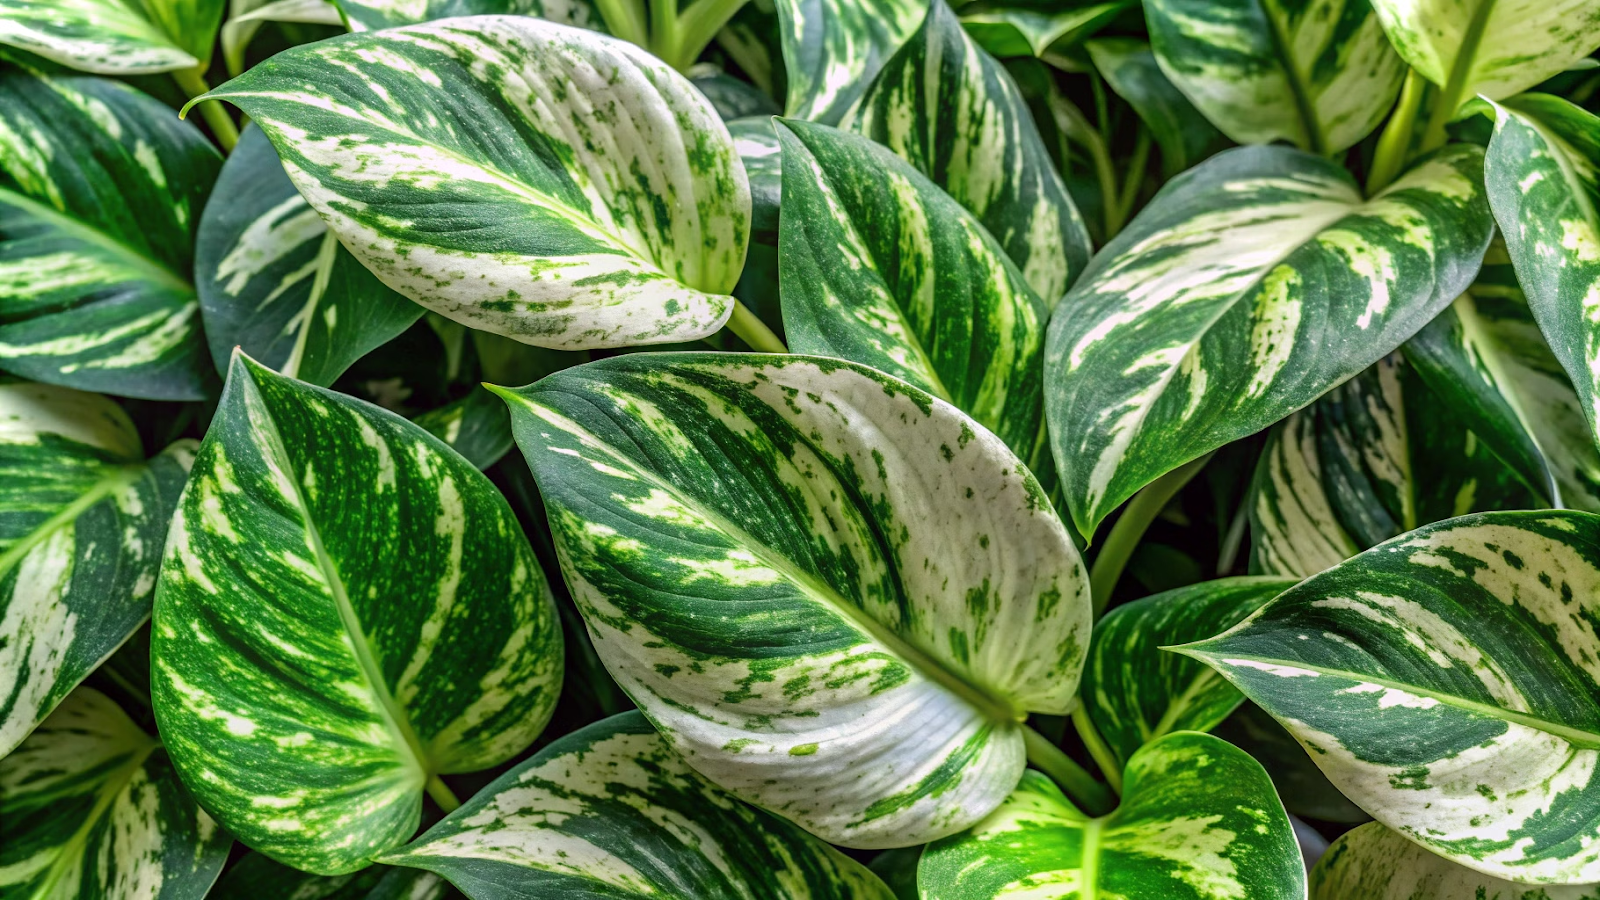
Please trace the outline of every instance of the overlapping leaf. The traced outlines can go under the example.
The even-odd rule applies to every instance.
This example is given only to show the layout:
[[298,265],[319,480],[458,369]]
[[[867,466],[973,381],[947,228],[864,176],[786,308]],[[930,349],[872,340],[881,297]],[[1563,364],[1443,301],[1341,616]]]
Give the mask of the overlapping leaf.
[[1052,307],[1087,263],[1091,248],[1087,231],[1053,163],[1022,96],[1006,70],[970,38],[944,0],[935,0],[920,28],[884,66],[846,126],[890,148],[972,212],[1017,265],[1030,286]]
[[586,896],[623,898],[678,897],[700,900],[893,900],[887,888],[864,867],[782,819],[749,806],[718,789],[689,767],[640,713],[630,712],[604,720],[555,742],[493,783],[413,843],[385,857],[386,861],[440,872],[476,900]]
[[36,383],[0,383],[0,757],[12,749],[149,616],[167,524],[185,482],[195,446],[181,441],[146,463],[136,428],[119,406],[104,397]]
[[1572,66],[1600,46],[1600,8],[1588,0],[1370,0],[1393,46],[1411,67],[1459,100],[1481,95],[1497,100],[1519,93]]
[[1087,583],[1076,549],[1031,475],[999,439],[947,404],[887,375],[847,362],[800,356],[632,354],[563,371],[508,396],[517,437],[540,485],[567,578],[609,671],[693,767],[722,787],[835,843],[861,847],[908,846],[967,827],[997,805],[1015,785],[1024,765],[1022,718],[1026,711],[1065,713],[1072,703],[1089,629]]
[[602,32],[606,31],[602,16],[590,0],[420,0],[335,0],[352,30],[357,32],[395,27],[454,17],[490,14],[506,14],[532,16],[558,23]]
[[1600,517],[1576,511],[1483,513],[1430,525],[1380,545],[1285,592],[1234,630],[1183,650],[1210,664],[1289,729],[1338,788],[1380,822],[1462,865],[1501,878],[1544,883],[1585,883],[1600,880],[1600,779],[1600,638],[1594,627],[1600,584]]
[[1080,42],[1107,25],[1134,4],[1134,0],[1110,0],[1106,2],[1078,5],[1068,4],[1069,8],[1054,10],[1005,5],[989,7],[979,3],[964,9],[960,18],[963,28],[988,52],[998,57],[1030,56],[1043,57],[1057,44],[1068,45]]
[[1344,834],[1326,852],[1311,874],[1311,900],[1459,900],[1600,900],[1600,886],[1534,886],[1505,881],[1459,866],[1421,847],[1379,823],[1368,823]]
[[281,898],[285,900],[442,900],[461,897],[442,877],[421,870],[374,865],[353,874],[326,876],[304,872],[278,863],[260,853],[251,853],[237,860],[208,896],[209,900],[260,900],[264,898]]
[[213,42],[222,18],[225,0],[146,0],[137,4],[111,0],[0,0],[0,45],[13,46],[74,69],[106,75],[133,75],[202,67],[209,61]]
[[751,117],[728,122],[728,129],[748,179],[752,203],[752,226],[754,233],[767,235],[769,243],[778,230],[781,205],[782,161],[781,150],[771,117]]
[[925,850],[918,869],[918,886],[923,900],[988,900],[992,898],[1074,898],[1078,900],[1112,900],[1116,898],[1170,898],[1176,900],[1296,900],[1305,896],[1305,874],[1290,824],[1264,770],[1244,753],[1208,735],[1181,731],[1141,749],[1128,763],[1123,800],[1117,811],[1098,819],[1085,816],[1044,776],[1031,770],[1001,808],[970,831],[941,840]]
[[1111,510],[1156,477],[1225,443],[1262,430],[1384,356],[1430,320],[1471,283],[1489,241],[1493,223],[1478,187],[1482,157],[1476,148],[1455,145],[1429,157],[1377,196],[1365,200],[1345,170],[1323,159],[1281,147],[1240,148],[1220,154],[1172,181],[1096,259],[1054,315],[1046,348],[1046,406],[1067,506],[1080,530],[1088,536]]
[[1226,139],[1194,106],[1163,72],[1148,44],[1130,38],[1105,38],[1087,42],[1086,47],[1096,69],[1112,89],[1133,107],[1161,150],[1164,175],[1170,178],[1198,163],[1227,145]]
[[346,36],[291,49],[207,95],[240,104],[272,139],[297,187],[345,246],[392,289],[456,321],[544,347],[581,348],[693,340],[717,331],[732,312],[731,291],[742,267],[749,227],[749,192],[743,169],[717,113],[683,76],[632,45],[594,33],[521,16],[478,16]]
[[857,104],[882,66],[916,30],[928,6],[921,0],[775,0],[787,86],[786,116],[837,126]]
[[243,0],[235,0],[230,5],[230,12],[220,32],[221,45],[226,66],[230,74],[236,75],[244,69],[245,53],[250,43],[263,25],[270,22],[343,26],[344,19],[332,0]]
[[156,606],[152,643],[154,708],[174,761],[207,809],[251,846],[301,869],[330,875],[351,872],[412,836],[417,826],[424,782],[440,773],[473,771],[503,762],[529,744],[549,718],[561,681],[560,628],[543,574],[503,497],[470,464],[421,429],[369,404],[276,375],[236,355],[226,390],[171,528]]
[[467,395],[446,405],[417,416],[414,422],[450,446],[479,469],[487,469],[507,453],[514,446],[510,421],[505,405],[495,395],[481,388],[475,388]]
[[37,380],[131,396],[185,401],[204,397],[210,369],[200,331],[199,305],[190,282],[195,226],[222,162],[218,153],[195,128],[175,119],[170,108],[122,84],[93,77],[45,77],[0,64],[0,368]]

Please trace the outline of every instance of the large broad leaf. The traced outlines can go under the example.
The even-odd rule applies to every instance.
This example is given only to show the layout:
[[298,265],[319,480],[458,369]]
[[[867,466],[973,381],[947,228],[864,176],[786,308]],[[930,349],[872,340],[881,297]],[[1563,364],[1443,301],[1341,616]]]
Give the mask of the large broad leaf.
[[1220,579],[1172,590],[1116,607],[1095,626],[1083,679],[1082,697],[1091,720],[1120,765],[1125,764],[1140,747],[1175,731],[1208,731],[1224,720],[1243,700],[1241,694],[1209,668],[1192,659],[1164,651],[1162,647],[1205,639],[1228,629],[1282,591],[1296,584],[1295,578],[1243,577]]
[[144,0],[135,4],[120,0],[0,0],[0,45],[13,46],[74,69],[106,75],[133,75],[204,67],[209,60],[226,0]]
[[732,312],[731,291],[742,268],[749,228],[749,189],[731,140],[711,105],[682,75],[634,46],[606,36],[517,15],[456,18],[294,47],[206,96],[237,102],[271,138],[297,187],[344,245],[386,285],[453,320],[540,346],[570,349],[693,340],[717,332]]
[[837,126],[858,103],[882,66],[916,30],[928,6],[920,0],[775,0],[780,26],[781,49],[788,82],[786,116]]
[[1021,6],[974,4],[962,10],[960,21],[965,31],[988,52],[998,57],[1032,56],[1044,57],[1054,44],[1066,46],[1080,42],[1109,24],[1134,4],[1135,0],[1110,0],[1086,5],[1066,4],[1070,8],[1052,10]]
[[1268,143],[1281,139],[1321,155],[1341,151],[1361,141],[1382,121],[1397,97],[1406,66],[1390,45],[1369,0],[1319,0],[1284,4],[1267,0],[1148,0],[1145,7],[1154,54],[1169,77],[1220,130],[1239,143]]
[[640,713],[629,712],[602,721],[553,743],[494,782],[412,844],[384,857],[385,861],[441,873],[475,900],[512,900],[585,896],[615,898],[678,897],[699,900],[893,900],[883,883],[862,866],[780,818],[746,805],[720,790],[692,770]]
[[562,659],[559,625],[545,579],[511,511],[486,477],[418,426],[350,397],[283,378],[239,354],[170,532],[155,612],[152,646],[154,706],[173,759],[206,808],[247,844],[301,869],[330,875],[353,871],[415,833],[425,781],[441,773],[473,771],[501,763],[527,746],[547,722],[559,690]]
[[1091,246],[1086,228],[1053,163],[1022,96],[1006,70],[967,36],[954,12],[941,0],[935,0],[918,32],[885,65],[846,126],[890,148],[974,213],[1017,265],[1029,284],[1052,307],[1088,262]]
[[565,370],[508,396],[517,438],[542,491],[566,576],[608,670],[693,767],[722,787],[833,842],[858,847],[909,846],[967,827],[995,807],[1015,785],[1024,765],[1022,717],[1028,712],[1070,711],[1087,641],[1089,591],[1078,553],[1031,474],[1000,440],[945,402],[865,366],[811,357],[720,354],[634,354]]
[[266,2],[259,0],[233,0],[227,20],[220,31],[220,41],[226,66],[230,74],[236,75],[245,68],[245,54],[249,45],[261,27],[269,22],[343,26],[344,19],[332,0],[273,0]]
[[260,853],[250,853],[239,859],[206,897],[210,900],[348,900],[439,900],[460,896],[442,877],[421,870],[374,865],[352,874],[329,876],[312,874],[283,865]]
[[0,757],[17,745],[76,685],[115,651],[149,615],[167,526],[193,457],[194,443],[182,440],[146,463],[135,426],[119,406],[103,397],[44,384],[0,383]]
[[4,840],[0,842],[0,896],[44,900],[202,900],[226,862],[232,838],[201,810],[178,777],[159,740],[140,729],[118,706],[98,691],[84,687],[73,692],[20,747],[0,761],[0,818],[4,823]]
[[1261,763],[1271,778],[1290,815],[1326,822],[1356,824],[1371,822],[1371,817],[1340,793],[1316,765],[1308,751],[1281,725],[1257,705],[1246,701],[1223,722],[1214,728],[1212,733],[1244,750]]
[[1566,511],[1480,514],[1431,525],[1387,542],[1289,590],[1231,632],[1182,650],[1210,664],[1292,731],[1338,788],[1372,816],[1432,850],[1478,871],[1517,881],[1567,883],[1600,881],[1600,778],[1600,637],[1594,629],[1600,585],[1600,516]]
[[590,0],[420,0],[334,0],[346,19],[352,32],[376,30],[446,18],[487,14],[508,14],[532,16],[558,23],[602,32],[606,30],[601,15]]
[[978,221],[924,176],[884,148],[861,137],[805,122],[791,121],[778,126],[785,175],[779,265],[785,331],[790,351],[853,360],[897,377],[957,406],[998,435],[1025,461],[1042,437],[1042,369],[1047,309]]
[[1428,158],[1377,196],[1366,200],[1344,169],[1328,160],[1281,147],[1240,148],[1219,155],[1173,180],[1095,260],[1053,317],[1047,344],[1046,405],[1067,507],[1086,537],[1119,504],[1158,476],[1235,439],[1260,431],[1385,356],[1468,287],[1479,266],[1494,226],[1478,186],[1483,158],[1475,147],[1451,146]]
[[1096,69],[1112,89],[1133,107],[1161,150],[1164,177],[1171,178],[1227,146],[1227,139],[1194,106],[1163,72],[1148,44],[1129,38],[1105,38],[1088,42],[1085,46]]
[[1213,900],[1298,900],[1305,896],[1305,872],[1290,824],[1264,770],[1244,753],[1217,738],[1184,731],[1166,737],[1137,752],[1127,765],[1122,803],[1113,813],[1095,820],[1076,809],[1047,778],[1031,770],[1001,808],[970,831],[938,841],[925,850],[917,873],[923,900],[982,900],[1010,898]]
[[248,128],[224,166],[214,197],[201,219],[196,257],[196,280],[211,355],[219,370],[225,370],[235,346],[280,373],[320,385],[329,385],[357,359],[406,330],[425,310],[389,289],[351,255],[298,192],[286,174],[269,140],[255,126]]
[[222,163],[218,152],[195,128],[176,119],[170,108],[126,86],[92,77],[43,77],[0,64],[0,368],[37,380],[131,396],[173,400],[202,399],[211,369],[200,332],[199,304],[190,281],[195,226]]
[[1371,822],[1344,834],[1328,849],[1311,874],[1311,900],[1496,900],[1600,900],[1600,885],[1536,887],[1494,878],[1450,862],[1380,824]]
[[1406,62],[1435,85],[1455,87],[1458,100],[1483,95],[1495,100],[1512,96],[1572,66],[1600,46],[1600,7],[1589,0],[1371,0],[1393,45]]

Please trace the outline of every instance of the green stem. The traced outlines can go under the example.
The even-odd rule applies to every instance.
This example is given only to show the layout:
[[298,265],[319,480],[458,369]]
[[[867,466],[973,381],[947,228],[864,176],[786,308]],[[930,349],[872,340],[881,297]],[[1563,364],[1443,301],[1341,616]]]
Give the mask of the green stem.
[[679,44],[677,48],[677,59],[669,61],[682,72],[692,65],[721,29],[749,0],[696,0],[683,13],[679,21]]
[[1407,159],[1426,81],[1414,70],[1408,70],[1397,106],[1378,142],[1366,187],[1368,196],[1374,196],[1393,181],[1402,170]]
[[459,808],[461,804],[453,792],[442,780],[438,774],[429,777],[425,785],[426,792],[446,814],[450,813]]
[[1212,455],[1207,454],[1162,476],[1144,488],[1130,500],[1102,546],[1091,568],[1091,592],[1094,619],[1098,619],[1103,612],[1120,577],[1135,548],[1151,523],[1177,492],[1201,470]]
[[678,0],[648,0],[650,23],[650,42],[649,47],[652,53],[675,67],[679,42],[678,13]]
[[740,302],[735,299],[733,312],[726,327],[742,340],[752,349],[758,352],[773,353],[788,353],[785,344],[768,328],[764,322]]
[[1448,140],[1447,126],[1464,100],[1473,61],[1481,44],[1495,0],[1480,0],[1462,37],[1447,83],[1436,97],[1430,118],[1423,137],[1421,152],[1426,153],[1444,145]]
[[1112,791],[1119,795],[1122,793],[1122,772],[1109,748],[1090,719],[1081,700],[1078,706],[1073,712],[1071,718],[1073,724],[1085,746],[1110,785]]
[[649,37],[645,21],[644,11],[640,0],[596,0],[596,4],[609,31],[613,35],[643,48],[649,49]]
[[1101,816],[1111,811],[1116,806],[1116,798],[1108,789],[1054,744],[1030,727],[1023,725],[1023,732],[1027,761],[1054,780],[1081,811],[1091,816]]
[[[1117,200],[1117,218],[1118,231],[1123,227],[1131,216],[1145,173],[1151,148],[1151,136],[1149,130],[1141,125],[1138,132],[1135,148],[1124,175],[1123,184]],[[1108,233],[1106,240],[1114,237],[1116,233]]]
[[[211,100],[198,104],[198,108],[225,153],[231,153],[239,138],[238,128],[220,101]],[[211,88],[205,79],[203,70],[198,68],[173,71],[173,79],[191,100],[210,92]]]

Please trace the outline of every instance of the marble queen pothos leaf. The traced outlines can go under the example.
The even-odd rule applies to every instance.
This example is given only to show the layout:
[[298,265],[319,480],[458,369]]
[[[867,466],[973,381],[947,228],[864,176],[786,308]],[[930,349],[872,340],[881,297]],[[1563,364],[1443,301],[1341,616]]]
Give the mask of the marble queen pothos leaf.
[[1394,103],[1405,73],[1405,64],[1391,47],[1369,0],[1305,0],[1293,4],[1258,0],[1150,0],[1145,5],[1152,47],[1161,67],[1184,94],[1223,132],[1239,143],[1268,143],[1281,139],[1320,155],[1337,153],[1363,140],[1383,119]]
[[1600,882],[1600,652],[1596,625],[1600,587],[1600,516],[1574,511],[1480,513],[1429,525],[1380,545],[1292,588],[1235,628],[1210,640],[1178,649],[1214,667],[1296,736],[1336,787],[1375,818],[1434,852],[1487,875],[1531,883]]
[[1067,507],[1086,538],[1117,505],[1161,475],[1230,441],[1262,430],[1378,360],[1416,332],[1472,282],[1489,242],[1494,226],[1479,187],[1483,157],[1476,147],[1452,145],[1428,157],[1383,192],[1366,200],[1342,166],[1284,147],[1247,147],[1224,152],[1173,180],[1096,258],[1054,315],[1046,345],[1046,408]]
[[1513,883],[1468,869],[1442,858],[1379,823],[1370,822],[1343,834],[1325,853],[1311,874],[1311,900],[1498,900],[1600,900],[1600,885],[1540,886]]
[[969,831],[935,842],[925,850],[918,868],[918,883],[922,900],[991,900],[1160,898],[1164,900],[1298,900],[1305,897],[1305,872],[1290,823],[1265,771],[1245,753],[1215,737],[1179,731],[1142,748],[1127,764],[1122,803],[1112,814],[1096,819],[1080,813],[1048,778],[1031,770],[999,810]]
[[204,806],[247,844],[293,866],[322,874],[350,873],[412,836],[418,824],[424,782],[440,773],[469,772],[499,764],[527,746],[547,722],[561,684],[560,627],[544,576],[511,511],[497,490],[463,458],[418,427],[373,405],[276,375],[240,354],[171,527],[151,635],[154,709],[173,760]]
[[975,43],[943,0],[934,0],[919,30],[882,68],[846,127],[888,147],[972,212],[1012,259],[1035,292],[1052,308],[1088,262],[1091,247],[1087,230],[1045,146],[1024,99],[1003,66]]
[[1023,718],[1029,711],[1063,714],[1071,707],[1088,637],[1088,589],[1078,552],[1030,473],[999,439],[942,400],[863,365],[813,357],[729,354],[632,354],[565,370],[507,396],[517,438],[543,493],[566,578],[607,668],[686,760],[712,782],[835,843],[866,848],[914,845],[968,826],[997,806],[1024,769]]
[[134,424],[117,404],[101,396],[48,385],[0,383],[0,757],[16,746],[76,685],[110,656],[149,615],[167,526],[193,459],[194,442],[182,440],[147,462]]
[[199,304],[191,280],[195,226],[222,162],[217,150],[192,126],[177,120],[169,107],[124,85],[105,79],[80,76],[46,77],[0,63],[0,368],[36,380],[129,396],[171,400],[204,399],[211,371],[200,332]]
[[224,166],[215,191],[217,202],[208,203],[200,224],[195,271],[206,335],[216,367],[225,372],[235,347],[280,373],[322,386],[329,385],[357,359],[400,334],[421,316],[425,310],[385,286],[344,248],[289,180],[269,140],[257,127],[248,127]]
[[232,839],[197,805],[175,771],[159,739],[144,732],[111,699],[89,687],[79,687],[14,752],[0,760],[0,821],[4,821],[5,840],[0,841],[0,896],[22,900],[202,900],[227,860]]
[[881,67],[916,30],[928,6],[921,0],[775,0],[787,86],[786,116],[836,126],[856,107]]
[[207,896],[208,900],[443,900],[461,897],[442,877],[421,870],[374,865],[355,873],[333,876],[316,875],[285,866],[260,853],[252,852],[239,859],[228,871]]
[[122,0],[0,0],[0,45],[12,46],[79,71],[122,76],[166,72],[205,66],[209,59],[226,0],[144,0],[135,4]]
[[334,0],[354,32],[376,30],[448,18],[488,14],[502,14],[531,16],[561,24],[602,32],[606,31],[602,16],[590,0],[419,0]]
[[293,182],[342,243],[388,286],[450,319],[538,346],[571,349],[688,341],[717,332],[734,309],[730,292],[742,269],[750,223],[748,184],[731,139],[710,103],[681,75],[654,57],[616,38],[523,16],[473,16],[341,37],[289,49],[205,96],[238,103],[272,139]]
[[553,743],[494,782],[411,844],[382,858],[387,862],[430,870],[445,876],[476,900],[585,897],[628,898],[666,897],[699,900],[894,900],[887,887],[867,869],[783,819],[747,805],[720,790],[688,766],[637,710],[603,720]]
[[1517,94],[1567,69],[1600,46],[1600,6],[1589,0],[1371,0],[1394,48],[1409,65],[1437,86],[1456,89],[1452,95],[1463,99],[1481,95],[1496,100]]

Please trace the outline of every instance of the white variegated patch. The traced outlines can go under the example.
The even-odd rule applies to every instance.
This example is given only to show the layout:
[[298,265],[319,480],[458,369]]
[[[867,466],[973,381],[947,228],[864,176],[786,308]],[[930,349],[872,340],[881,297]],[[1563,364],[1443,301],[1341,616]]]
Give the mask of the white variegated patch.
[[1600,47],[1600,8],[1588,0],[1371,0],[1393,45],[1409,65],[1438,86],[1459,84],[1459,98],[1481,95],[1497,100],[1519,93],[1564,70]]

